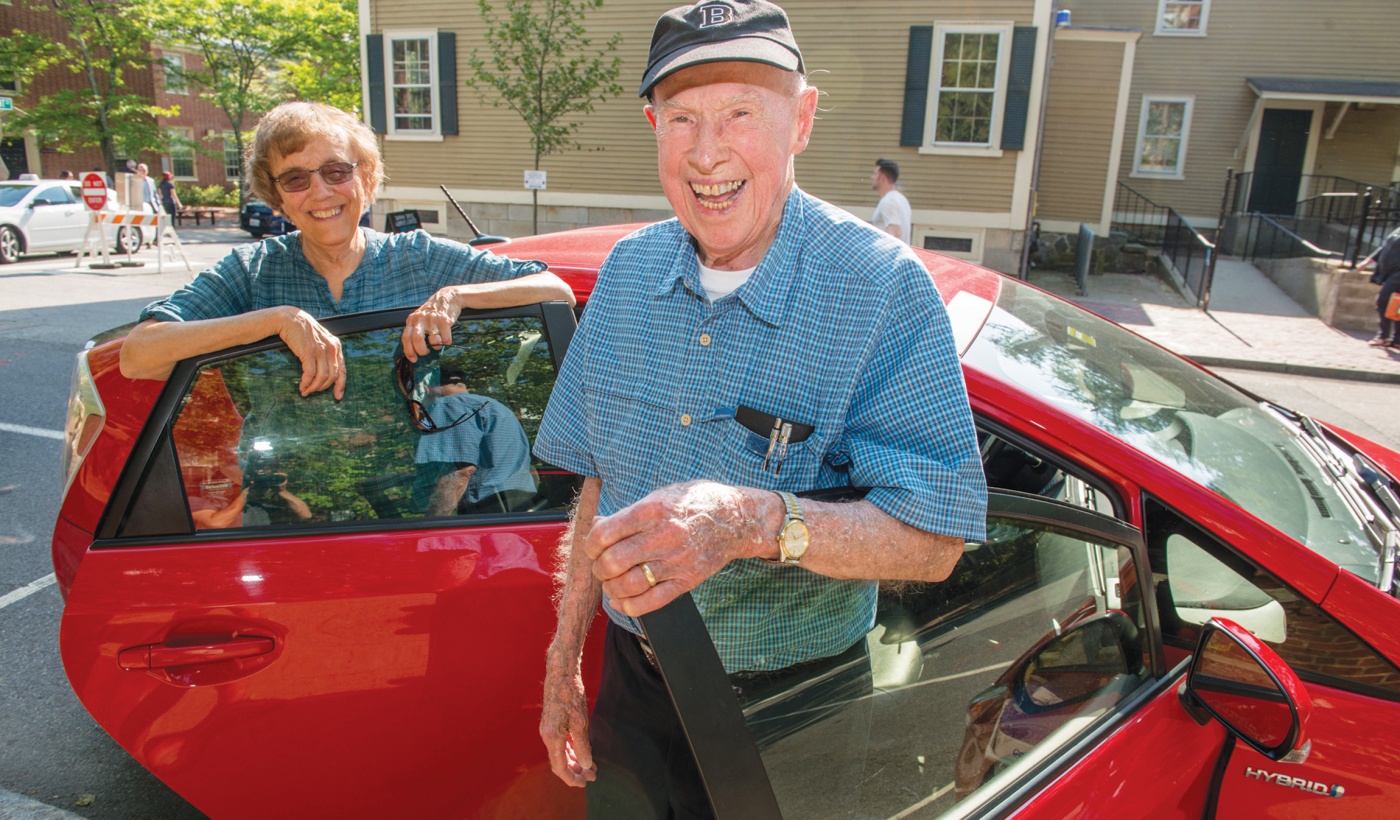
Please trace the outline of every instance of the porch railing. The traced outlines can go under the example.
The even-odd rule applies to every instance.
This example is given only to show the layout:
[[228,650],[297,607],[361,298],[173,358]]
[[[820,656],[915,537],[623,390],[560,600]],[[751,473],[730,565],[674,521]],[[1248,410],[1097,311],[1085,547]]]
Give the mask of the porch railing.
[[1208,305],[1210,285],[1215,267],[1215,244],[1190,225],[1175,209],[1156,203],[1124,183],[1118,181],[1111,229],[1127,234],[1130,239],[1146,246],[1158,248],[1170,262],[1200,306]]
[[1316,258],[1340,258],[1342,253],[1322,248],[1296,233],[1273,217],[1259,212],[1253,212],[1247,216],[1244,260],[1311,257]]
[[[1301,241],[1329,252],[1354,266],[1400,224],[1400,186],[1383,186],[1344,177],[1321,175],[1303,175],[1300,186],[1303,195],[1290,214],[1268,214],[1275,226]],[[1231,173],[1227,182],[1223,216],[1247,222],[1247,244],[1243,245],[1242,255],[1252,259],[1256,252],[1253,242],[1265,242],[1264,247],[1258,251],[1264,258],[1287,243],[1274,228],[1261,226],[1254,218],[1256,210],[1249,207],[1255,176],[1253,172]],[[1305,245],[1295,245],[1296,250],[1305,251]],[[1238,250],[1241,246],[1237,243],[1230,245]]]

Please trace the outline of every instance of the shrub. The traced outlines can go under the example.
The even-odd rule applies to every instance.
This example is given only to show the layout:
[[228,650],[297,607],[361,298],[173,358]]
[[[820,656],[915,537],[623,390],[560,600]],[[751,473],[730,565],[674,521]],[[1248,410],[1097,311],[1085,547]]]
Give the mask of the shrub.
[[177,183],[177,194],[182,205],[187,206],[199,206],[204,207],[217,206],[238,207],[238,194],[237,189],[218,184],[201,187],[197,185],[182,183]]

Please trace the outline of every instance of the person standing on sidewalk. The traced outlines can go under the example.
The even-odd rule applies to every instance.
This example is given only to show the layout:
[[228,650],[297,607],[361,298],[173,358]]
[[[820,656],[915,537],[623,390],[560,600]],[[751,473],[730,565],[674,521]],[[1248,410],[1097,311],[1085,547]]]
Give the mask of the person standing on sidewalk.
[[159,214],[161,210],[154,181],[149,178],[149,167],[145,163],[141,163],[136,166],[136,173],[140,190],[140,203],[139,208],[144,211],[148,205],[152,214]]
[[[795,185],[795,157],[807,147],[818,105],[785,11],[765,0],[709,0],[669,11],[657,22],[640,91],[656,142],[661,185],[677,217],[643,228],[617,243],[605,262],[539,428],[534,452],[547,461],[585,477],[570,531],[560,546],[559,623],[547,656],[540,731],[554,773],[569,786],[585,787],[589,818],[701,818],[711,816],[707,791],[638,618],[690,592],[740,699],[806,682],[804,707],[825,715],[802,742],[828,759],[825,766],[775,763],[779,802],[822,794],[809,783],[829,770],[854,775],[839,804],[788,816],[844,817],[854,809],[868,737],[870,668],[865,636],[875,621],[878,578],[943,581],[962,554],[964,541],[985,538],[986,488],[951,327],[931,277],[910,249]],[[602,676],[591,718],[580,667],[585,636],[601,601],[608,614]],[[845,503],[796,498],[794,492],[845,485],[870,488],[864,499]],[[856,693],[816,674],[840,666],[860,680]]]
[[1386,317],[1387,309],[1392,295],[1400,292],[1400,226],[1386,237],[1381,246],[1359,265],[1358,270],[1374,265],[1375,271],[1370,281],[1382,285],[1376,301],[1379,323],[1379,332],[1369,345],[1392,348],[1400,347],[1400,322]]
[[173,219],[183,207],[178,197],[173,179],[173,173],[168,171],[163,173],[161,182],[158,187],[161,205],[165,212]]
[[912,210],[909,201],[896,187],[899,175],[899,168],[896,162],[881,158],[876,161],[874,170],[870,176],[871,188],[882,194],[872,218],[872,224],[909,244],[912,238]]

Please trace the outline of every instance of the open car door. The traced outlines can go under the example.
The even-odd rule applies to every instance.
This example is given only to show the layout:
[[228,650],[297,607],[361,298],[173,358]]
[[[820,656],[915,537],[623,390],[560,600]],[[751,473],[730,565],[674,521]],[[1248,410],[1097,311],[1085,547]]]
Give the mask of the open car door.
[[[199,809],[213,817],[575,816],[582,792],[565,788],[550,772],[537,737],[541,665],[554,625],[550,572],[577,479],[533,459],[528,452],[576,321],[567,304],[553,303],[503,311],[464,313],[442,353],[396,371],[399,338],[408,309],[362,314],[325,322],[342,341],[349,376],[345,398],[299,395],[300,364],[277,339],[186,361],[175,369],[119,483],[67,599],[61,630],[62,659],[77,695],[96,720],[135,758]],[[413,414],[434,419],[439,432],[425,432]]]

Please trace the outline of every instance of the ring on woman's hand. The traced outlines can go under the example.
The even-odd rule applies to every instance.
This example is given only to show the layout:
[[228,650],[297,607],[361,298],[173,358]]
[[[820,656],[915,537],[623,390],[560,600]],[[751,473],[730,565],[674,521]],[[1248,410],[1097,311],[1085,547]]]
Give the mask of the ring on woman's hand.
[[658,581],[647,563],[643,562],[639,566],[643,573],[650,587],[654,587],[657,585]]
[[434,336],[441,335],[440,331],[436,329],[433,329],[426,332],[426,336]]

